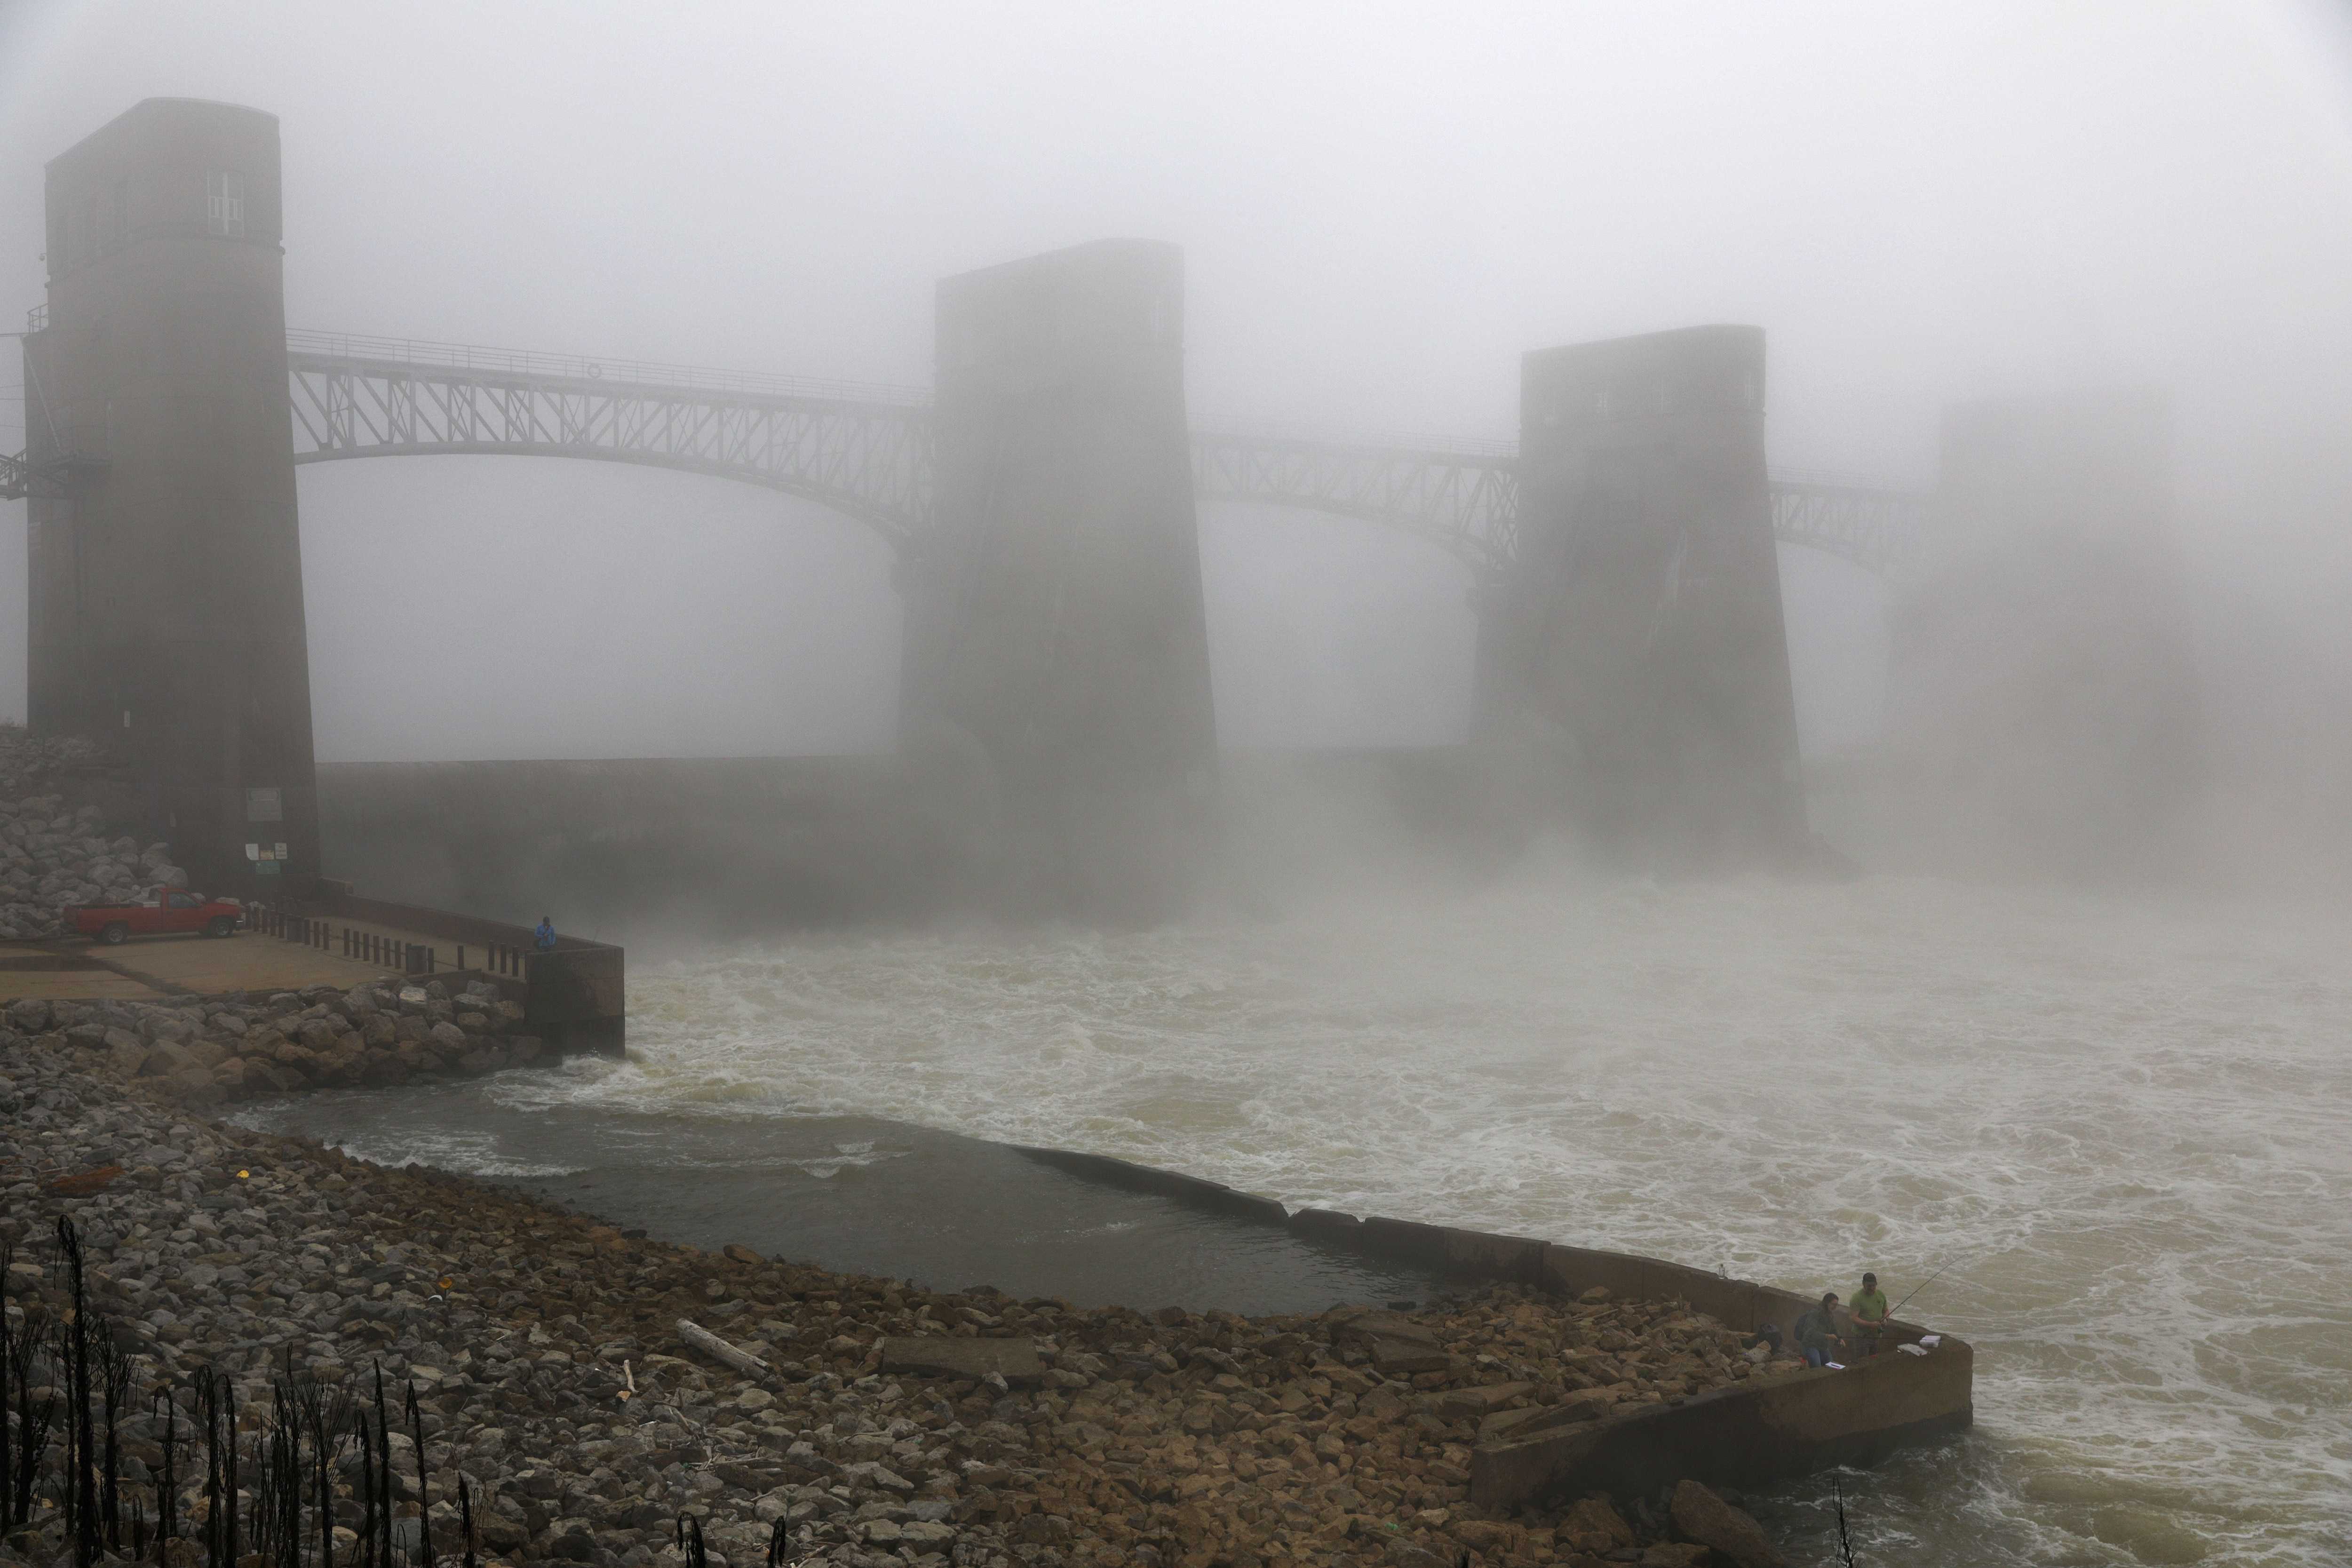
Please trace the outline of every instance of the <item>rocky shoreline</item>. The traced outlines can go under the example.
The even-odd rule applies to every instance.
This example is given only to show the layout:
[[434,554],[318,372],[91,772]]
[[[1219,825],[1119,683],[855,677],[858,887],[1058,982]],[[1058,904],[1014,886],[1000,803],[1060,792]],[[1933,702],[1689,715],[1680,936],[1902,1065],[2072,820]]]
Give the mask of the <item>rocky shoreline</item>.
[[[220,1068],[177,1065],[171,1040],[94,1050],[74,1034],[87,1019],[39,1037],[0,1033],[0,1241],[14,1242],[6,1310],[17,1340],[61,1321],[65,1284],[44,1243],[62,1214],[79,1229],[93,1314],[108,1319],[142,1388],[191,1389],[200,1368],[215,1368],[262,1408],[273,1376],[357,1392],[375,1370],[416,1392],[431,1538],[454,1562],[467,1515],[482,1558],[632,1568],[678,1561],[677,1520],[690,1516],[717,1568],[799,1563],[1271,1568],[1277,1564],[1486,1565],[1771,1563],[1780,1560],[1746,1514],[1689,1482],[1669,1499],[1583,1499],[1560,1510],[1488,1518],[1467,1503],[1467,1456],[1483,1433],[1584,1421],[1629,1402],[1676,1400],[1747,1377],[1776,1375],[1727,1330],[1674,1302],[1553,1301],[1506,1287],[1398,1312],[1360,1308],[1267,1319],[1015,1301],[985,1287],[943,1293],[754,1255],[664,1245],[491,1186],[420,1169],[381,1169],[315,1145],[213,1122],[173,1095],[218,1101]],[[126,1424],[124,1486],[152,1497],[161,1427],[150,1415]],[[63,1527],[51,1517],[0,1539],[0,1557],[42,1563],[70,1560]],[[338,1537],[362,1527],[362,1468],[335,1482]],[[394,1512],[417,1515],[416,1486],[403,1481]],[[717,1354],[691,1342],[688,1322],[722,1341]],[[401,1439],[389,1474],[413,1473]]]
[[524,1009],[488,978],[475,978],[454,992],[442,981],[315,987],[291,992],[178,997],[158,1002],[17,1000],[5,1009],[6,1026],[16,1034],[45,1037],[90,1068],[127,1082],[142,1081],[186,1105],[200,1106],[320,1088],[394,1087],[419,1078],[473,1076],[554,1058],[540,1039],[525,1031]]
[[68,911],[80,904],[127,900],[155,885],[184,885],[187,875],[175,865],[167,844],[141,845],[135,838],[110,830],[110,812],[82,786],[101,762],[96,746],[79,738],[34,739],[17,725],[0,725],[0,939],[47,939],[66,931]]

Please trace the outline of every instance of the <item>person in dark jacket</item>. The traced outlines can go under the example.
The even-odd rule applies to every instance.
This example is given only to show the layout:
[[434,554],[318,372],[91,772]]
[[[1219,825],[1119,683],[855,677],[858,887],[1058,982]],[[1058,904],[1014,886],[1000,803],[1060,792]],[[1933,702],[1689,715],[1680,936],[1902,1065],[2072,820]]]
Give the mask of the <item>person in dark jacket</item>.
[[535,942],[538,951],[546,952],[553,950],[557,944],[556,932],[551,921],[551,916],[544,915],[534,931]]
[[1818,1367],[1827,1365],[1843,1349],[1835,1312],[1839,1299],[1834,1292],[1824,1292],[1818,1306],[1801,1314],[1793,1326],[1793,1338],[1809,1366]]

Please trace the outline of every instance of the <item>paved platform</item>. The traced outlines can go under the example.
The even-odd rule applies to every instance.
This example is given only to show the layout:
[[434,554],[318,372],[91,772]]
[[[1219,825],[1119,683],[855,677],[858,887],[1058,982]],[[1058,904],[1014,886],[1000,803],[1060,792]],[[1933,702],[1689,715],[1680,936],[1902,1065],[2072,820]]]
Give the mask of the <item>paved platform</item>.
[[[348,988],[365,982],[401,977],[391,966],[342,958],[339,934],[333,951],[323,951],[273,936],[244,931],[228,939],[175,935],[136,939],[110,948],[86,940],[0,944],[0,1005],[26,996],[58,1000],[155,1000],[165,996],[287,990],[321,984]],[[394,941],[424,942],[424,938],[378,930]]]
[[61,954],[48,947],[33,944],[0,943],[0,1005],[23,998],[56,1000],[152,1000],[158,992],[139,980],[100,967],[76,955],[67,959],[74,967],[60,966]]

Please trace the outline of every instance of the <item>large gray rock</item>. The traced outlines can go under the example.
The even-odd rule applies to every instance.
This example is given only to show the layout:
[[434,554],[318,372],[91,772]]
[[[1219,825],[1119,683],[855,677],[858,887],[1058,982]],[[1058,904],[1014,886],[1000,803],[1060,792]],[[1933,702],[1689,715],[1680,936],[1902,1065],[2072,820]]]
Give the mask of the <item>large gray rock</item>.
[[1706,1568],[1716,1558],[1716,1553],[1705,1544],[1694,1542],[1657,1542],[1646,1547],[1640,1560],[1641,1568]]
[[882,1371],[982,1380],[993,1372],[1008,1383],[1042,1384],[1045,1370],[1032,1339],[963,1338],[945,1336],[889,1336],[883,1342]]
[[142,1035],[152,1043],[159,1045],[182,1043],[187,1039],[192,1032],[187,1023],[183,1019],[160,1011],[150,1011],[141,1019],[140,1029]]
[[842,1466],[838,1473],[843,1482],[856,1490],[878,1490],[902,1493],[912,1492],[912,1483],[878,1461],[860,1461]]
[[1675,1532],[1686,1541],[1706,1545],[1741,1568],[1788,1568],[1788,1560],[1773,1546],[1752,1517],[1727,1502],[1698,1481],[1685,1479],[1676,1485],[1671,1500],[1671,1517]]
[[170,1074],[168,1080],[173,1093],[184,1102],[194,1105],[213,1103],[223,1098],[223,1092],[215,1083],[209,1068],[191,1067]]
[[1403,1376],[1420,1373],[1444,1370],[1450,1365],[1450,1356],[1440,1348],[1417,1341],[1378,1336],[1368,1342],[1375,1366],[1383,1373],[1391,1376]]
[[1389,1568],[1452,1568],[1445,1559],[1424,1547],[1404,1540],[1391,1540],[1387,1544],[1386,1561]]
[[204,1065],[196,1062],[186,1048],[174,1042],[163,1042],[152,1047],[148,1053],[142,1069],[142,1076],[175,1076],[188,1072]]
[[307,1081],[302,1073],[288,1064],[247,1058],[245,1079],[245,1087],[264,1091],[290,1092],[302,1089]]
[[1634,1545],[1635,1533],[1606,1497],[1596,1494],[1580,1500],[1565,1510],[1556,1532],[1559,1544],[1571,1550],[1598,1555]]
[[10,1004],[5,1011],[8,1026],[26,1034],[37,1034],[49,1028],[53,1011],[51,1002],[43,998],[23,998]]

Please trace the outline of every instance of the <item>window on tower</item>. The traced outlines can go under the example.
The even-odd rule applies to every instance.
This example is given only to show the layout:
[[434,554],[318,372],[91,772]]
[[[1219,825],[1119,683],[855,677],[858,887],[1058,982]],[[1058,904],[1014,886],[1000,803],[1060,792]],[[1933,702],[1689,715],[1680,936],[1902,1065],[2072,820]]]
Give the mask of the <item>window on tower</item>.
[[207,174],[207,232],[214,237],[241,238],[245,237],[245,184],[241,174],[232,172],[215,172]]

